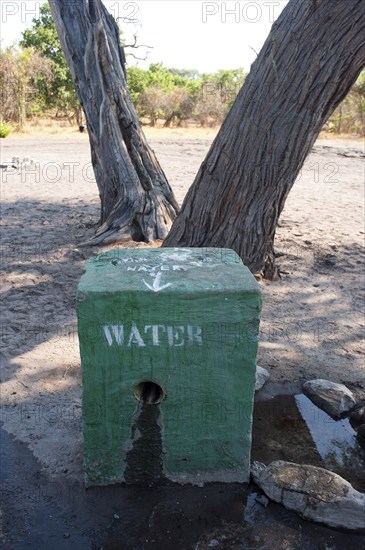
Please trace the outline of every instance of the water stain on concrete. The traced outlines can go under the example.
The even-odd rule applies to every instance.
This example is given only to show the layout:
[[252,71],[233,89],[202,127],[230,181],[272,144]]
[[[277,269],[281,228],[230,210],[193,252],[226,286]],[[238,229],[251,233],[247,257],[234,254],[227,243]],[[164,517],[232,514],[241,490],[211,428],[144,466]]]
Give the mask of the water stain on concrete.
[[160,415],[161,411],[160,404],[151,404],[139,403],[135,424],[132,429],[132,447],[126,456],[126,467],[124,477],[127,484],[131,484],[149,486],[155,485],[167,481],[163,474],[163,454]]

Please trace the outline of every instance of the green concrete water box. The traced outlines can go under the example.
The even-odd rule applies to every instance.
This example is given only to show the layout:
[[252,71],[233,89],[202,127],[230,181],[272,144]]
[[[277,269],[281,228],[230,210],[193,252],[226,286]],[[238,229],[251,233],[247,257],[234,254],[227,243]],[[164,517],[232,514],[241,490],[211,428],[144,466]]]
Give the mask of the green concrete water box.
[[78,288],[77,310],[83,385],[83,422],[85,478],[87,485],[105,485],[119,482],[134,483],[152,483],[167,480],[200,485],[207,481],[246,482],[249,478],[252,417],[261,296],[256,280],[234,252],[228,249],[164,248],[112,250],[88,261]]

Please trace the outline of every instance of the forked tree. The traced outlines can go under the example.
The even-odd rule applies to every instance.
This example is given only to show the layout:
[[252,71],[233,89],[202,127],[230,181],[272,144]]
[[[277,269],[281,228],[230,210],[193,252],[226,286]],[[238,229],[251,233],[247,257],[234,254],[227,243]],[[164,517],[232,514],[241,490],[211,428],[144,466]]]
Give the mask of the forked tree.
[[253,272],[262,270],[269,279],[276,275],[274,240],[278,220],[290,190],[323,125],[351,88],[365,64],[365,0],[290,0],[275,23],[230,111],[200,168],[168,235],[169,225],[177,215],[177,206],[173,194],[155,157],[146,142],[126,87],[124,54],[120,46],[117,26],[99,0],[80,0],[73,2],[49,0],[62,45],[71,70],[79,97],[85,111],[89,130],[93,164],[102,202],[102,223],[94,242],[106,242],[130,235],[137,240],[165,239],[164,246],[227,247],[234,249]]

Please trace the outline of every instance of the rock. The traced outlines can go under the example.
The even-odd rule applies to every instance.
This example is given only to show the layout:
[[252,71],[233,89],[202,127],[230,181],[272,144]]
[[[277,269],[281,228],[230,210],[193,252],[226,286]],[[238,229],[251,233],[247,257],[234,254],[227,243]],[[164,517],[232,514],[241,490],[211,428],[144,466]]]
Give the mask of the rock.
[[312,402],[331,416],[336,419],[338,419],[353,408],[355,404],[355,400],[351,391],[344,385],[321,379],[314,379],[303,384],[303,392]]
[[258,391],[266,382],[270,376],[269,372],[265,369],[257,365],[256,368],[256,374],[255,391]]
[[275,461],[267,466],[258,462],[254,462],[251,468],[251,473],[254,481],[266,494],[270,499],[282,504],[288,509],[295,511],[303,518],[328,525],[330,527],[361,531],[365,530],[365,494],[356,491],[351,484],[336,474],[325,469],[309,465],[303,465],[282,461]]
[[12,162],[4,162],[0,164],[0,168],[3,169],[8,170],[8,168],[17,169],[19,165]]
[[80,250],[76,248],[72,249],[69,249],[65,254],[65,255],[67,258],[78,259],[84,259]]
[[259,503],[265,507],[265,508],[267,507],[269,503],[269,499],[264,495],[260,494],[262,495],[258,495],[255,497],[255,501]]
[[93,256],[97,255],[97,251],[94,250],[90,248],[72,248],[74,249],[69,249],[65,254],[66,257],[77,260],[83,260],[88,259],[92,256]]
[[356,403],[354,407],[350,410],[350,414],[349,415],[352,422],[356,425],[358,425],[365,424],[365,402],[361,401],[363,402]]

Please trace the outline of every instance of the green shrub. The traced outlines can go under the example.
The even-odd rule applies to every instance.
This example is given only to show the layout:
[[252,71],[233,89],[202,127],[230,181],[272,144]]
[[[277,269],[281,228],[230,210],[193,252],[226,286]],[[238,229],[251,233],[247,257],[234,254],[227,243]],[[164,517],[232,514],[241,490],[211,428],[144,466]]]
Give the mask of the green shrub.
[[11,131],[11,130],[8,124],[5,122],[0,121],[0,138],[5,138],[8,136]]

